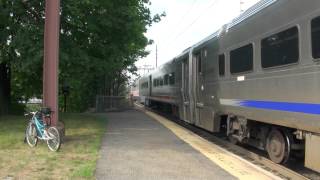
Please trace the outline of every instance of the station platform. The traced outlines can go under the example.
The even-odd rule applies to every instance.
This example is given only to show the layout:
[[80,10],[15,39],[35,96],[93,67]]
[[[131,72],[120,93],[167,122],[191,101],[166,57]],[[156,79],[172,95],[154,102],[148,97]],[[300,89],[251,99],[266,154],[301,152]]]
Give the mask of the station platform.
[[138,110],[127,110],[129,111],[107,113],[107,129],[103,141],[100,153],[100,158],[97,163],[96,175],[96,179],[120,180],[125,179],[135,180],[166,179],[182,180],[222,179],[226,180],[237,179],[277,179],[277,177],[273,176],[237,158],[230,155],[210,142],[205,140],[188,130],[155,114],[146,113]]

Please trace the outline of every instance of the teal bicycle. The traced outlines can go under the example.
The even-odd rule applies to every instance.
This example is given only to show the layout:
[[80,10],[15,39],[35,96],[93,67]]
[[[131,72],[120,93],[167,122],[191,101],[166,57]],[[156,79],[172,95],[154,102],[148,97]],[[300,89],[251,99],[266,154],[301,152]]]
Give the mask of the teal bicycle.
[[42,140],[47,142],[48,148],[52,151],[57,151],[60,149],[61,143],[60,134],[57,128],[53,126],[51,126],[51,115],[52,111],[48,108],[42,108],[40,111],[32,112],[25,114],[25,116],[31,116],[31,117],[28,123],[25,133],[25,137],[26,141],[30,147],[35,147],[37,144],[38,140]]

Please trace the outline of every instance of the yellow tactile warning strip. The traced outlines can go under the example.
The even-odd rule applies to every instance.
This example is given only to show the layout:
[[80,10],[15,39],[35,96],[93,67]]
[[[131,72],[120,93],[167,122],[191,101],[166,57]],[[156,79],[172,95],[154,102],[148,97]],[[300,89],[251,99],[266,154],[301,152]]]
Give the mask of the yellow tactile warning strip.
[[274,175],[269,172],[246,161],[240,157],[229,152],[211,142],[204,139],[192,132],[154,113],[149,111],[145,111],[145,113],[162,124],[171,131],[178,137],[195,149],[204,155],[216,164],[234,176],[242,180],[257,180],[278,179],[282,179],[279,177]]

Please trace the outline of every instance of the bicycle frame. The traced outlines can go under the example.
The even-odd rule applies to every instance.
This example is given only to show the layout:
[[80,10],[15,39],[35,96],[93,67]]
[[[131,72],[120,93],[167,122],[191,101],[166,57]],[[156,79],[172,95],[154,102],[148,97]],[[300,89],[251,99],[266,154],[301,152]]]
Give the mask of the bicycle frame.
[[43,120],[36,117],[36,114],[33,114],[32,120],[34,123],[36,127],[37,135],[38,138],[42,140],[46,140],[53,139],[49,137],[46,130],[47,126],[47,125]]
[[58,129],[56,127],[52,126],[51,125],[51,115],[52,111],[48,108],[44,107],[39,111],[26,113],[25,116],[26,116],[30,117],[28,123],[27,127],[25,131],[25,139],[29,146],[34,148],[39,140],[46,141],[47,144],[49,149],[56,152],[60,149],[61,143],[60,133]]

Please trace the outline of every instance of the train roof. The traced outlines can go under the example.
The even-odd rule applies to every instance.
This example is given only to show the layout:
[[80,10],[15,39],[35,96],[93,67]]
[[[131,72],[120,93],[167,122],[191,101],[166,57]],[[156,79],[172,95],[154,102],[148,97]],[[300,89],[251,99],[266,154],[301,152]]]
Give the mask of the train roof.
[[211,41],[218,40],[220,36],[226,33],[231,29],[236,27],[236,26],[252,17],[256,14],[262,11],[266,8],[272,5],[278,1],[280,0],[261,0],[241,14],[241,15],[235,18],[230,22],[224,25],[217,31],[202,40],[190,47],[186,49],[180,54],[173,59],[167,62],[163,65],[159,67],[155,70],[152,72],[147,74],[149,75],[151,74],[159,68],[171,63],[175,60],[183,58],[183,57],[188,55],[189,53],[195,49],[201,48],[201,47],[205,45]]
[[262,11],[266,8],[277,2],[279,0],[261,0],[254,5],[248,9],[243,13],[239,16],[233,19],[230,23],[226,24],[221,28],[217,31],[210,35],[194,45],[191,47],[194,49],[199,48],[197,47],[202,46],[209,42],[209,41],[216,40],[220,37],[219,36],[227,32],[242,22],[250,18],[256,14]]
[[232,28],[249,18],[260,12],[264,9],[270,6],[278,1],[279,0],[261,0],[247,10],[238,17],[232,20],[227,26],[227,31]]

